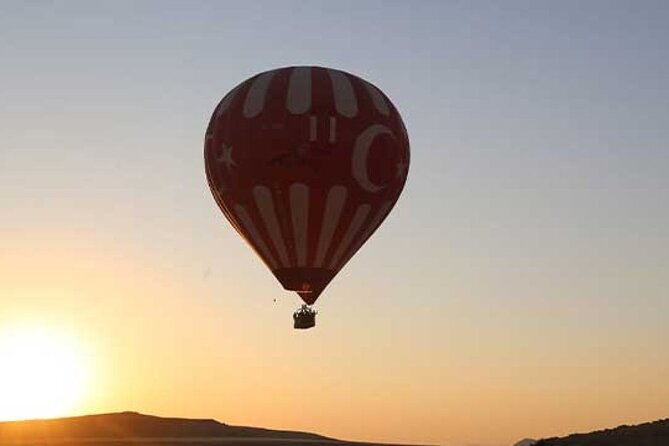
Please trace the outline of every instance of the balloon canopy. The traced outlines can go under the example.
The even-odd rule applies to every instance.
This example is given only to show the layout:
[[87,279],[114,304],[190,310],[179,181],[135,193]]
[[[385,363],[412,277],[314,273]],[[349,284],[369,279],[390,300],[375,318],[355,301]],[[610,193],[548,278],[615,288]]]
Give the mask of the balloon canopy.
[[350,73],[322,67],[299,66],[271,70],[245,80],[226,95],[214,110],[206,132],[204,153],[208,183],[218,205],[230,223],[251,246],[286,290],[297,291],[306,304],[313,304],[327,285],[384,220],[398,199],[406,180],[410,157],[408,136],[400,115],[389,99],[374,85]]

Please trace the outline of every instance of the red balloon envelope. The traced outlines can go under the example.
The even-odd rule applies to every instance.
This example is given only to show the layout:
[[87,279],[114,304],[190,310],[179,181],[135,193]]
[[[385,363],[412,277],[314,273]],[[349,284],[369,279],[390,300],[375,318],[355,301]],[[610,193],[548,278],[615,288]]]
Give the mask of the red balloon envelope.
[[227,94],[215,109],[206,132],[205,160],[208,183],[217,203],[231,224],[252,247],[286,289],[297,291],[306,304],[312,304],[331,280],[372,234],[392,209],[404,186],[409,166],[409,140],[401,117],[387,96],[369,82],[343,71],[319,67],[300,66],[276,69],[259,74],[243,82]]

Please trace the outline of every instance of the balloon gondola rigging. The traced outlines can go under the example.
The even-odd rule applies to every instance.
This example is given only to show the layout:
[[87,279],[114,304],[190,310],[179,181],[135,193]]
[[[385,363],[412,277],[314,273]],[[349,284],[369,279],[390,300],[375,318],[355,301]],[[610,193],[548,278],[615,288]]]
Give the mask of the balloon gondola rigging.
[[212,193],[219,207],[232,226],[249,244],[272,272],[285,289],[297,292],[309,310],[329,283],[386,218],[400,195],[406,180],[410,157],[408,136],[400,115],[388,97],[372,84],[354,75],[335,69],[307,66],[272,69],[247,79],[225,95],[214,111],[206,131],[204,153],[207,179]]

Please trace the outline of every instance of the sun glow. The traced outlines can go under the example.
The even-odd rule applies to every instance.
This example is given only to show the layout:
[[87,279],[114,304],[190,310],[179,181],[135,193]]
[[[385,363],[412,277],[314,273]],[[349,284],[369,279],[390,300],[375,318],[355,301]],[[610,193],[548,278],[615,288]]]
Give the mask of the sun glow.
[[49,331],[43,329],[26,327],[0,331],[0,420],[9,420],[56,417],[66,415],[81,403],[87,389],[89,370],[83,353],[76,340],[61,333]]

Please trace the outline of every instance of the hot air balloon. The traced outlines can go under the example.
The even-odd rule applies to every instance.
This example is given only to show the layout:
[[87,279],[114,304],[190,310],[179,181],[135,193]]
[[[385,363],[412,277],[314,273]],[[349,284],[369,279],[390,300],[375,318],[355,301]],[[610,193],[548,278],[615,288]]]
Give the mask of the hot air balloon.
[[407,177],[410,157],[408,134],[399,113],[387,96],[371,83],[344,71],[314,66],[298,66],[275,69],[258,74],[242,82],[228,93],[215,108],[206,131],[204,152],[207,180],[215,200],[228,221],[255,251],[285,289],[297,292],[305,304],[294,316],[296,328],[307,328],[314,325],[315,312],[311,307],[329,283],[386,218],[400,195]]

